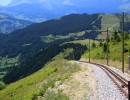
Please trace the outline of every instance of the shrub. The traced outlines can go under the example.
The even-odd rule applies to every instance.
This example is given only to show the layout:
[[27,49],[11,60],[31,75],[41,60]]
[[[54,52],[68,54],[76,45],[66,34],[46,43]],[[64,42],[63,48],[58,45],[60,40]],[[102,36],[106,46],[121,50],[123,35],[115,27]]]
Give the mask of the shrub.
[[4,83],[0,81],[0,90],[4,89],[5,88],[5,84]]
[[119,36],[117,31],[116,30],[112,36],[111,40],[115,43],[116,42],[121,42],[121,40],[120,36]]
[[99,47],[102,47],[103,45],[103,43],[101,41],[99,44]]
[[106,54],[107,50],[107,46],[105,42],[103,45],[103,52],[105,52]]
[[45,100],[69,100],[69,98],[67,96],[63,95],[61,90],[57,90],[59,91],[56,93],[54,91],[48,92],[49,93],[45,96]]
[[125,47],[124,49],[124,53],[130,52],[129,51],[129,49]]
[[94,43],[92,43],[92,48],[95,48],[96,46],[96,44]]

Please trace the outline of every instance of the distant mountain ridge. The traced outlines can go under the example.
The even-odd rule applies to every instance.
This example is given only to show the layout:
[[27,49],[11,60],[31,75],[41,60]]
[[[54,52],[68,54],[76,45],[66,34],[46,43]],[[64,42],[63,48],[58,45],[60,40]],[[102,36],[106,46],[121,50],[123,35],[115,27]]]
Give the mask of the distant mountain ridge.
[[6,14],[0,14],[0,33],[8,34],[13,31],[17,29],[24,28],[29,25],[33,23],[32,22],[25,20],[23,20],[17,19],[13,17]]
[[99,2],[96,3],[98,4],[94,4],[94,0],[93,0],[90,2],[83,0],[19,0],[12,0],[12,1],[9,5],[5,7],[1,7],[0,12],[3,13],[8,14],[14,16],[19,19],[29,20],[35,22],[40,22],[52,19],[54,18],[63,16],[76,13],[80,13],[78,14],[85,13],[91,14],[98,13],[121,13],[124,6],[125,9],[127,7],[127,3],[126,5],[120,0],[117,2],[114,1],[114,4],[110,3],[111,2],[107,0],[103,1],[103,0],[100,2],[107,2],[103,4]]

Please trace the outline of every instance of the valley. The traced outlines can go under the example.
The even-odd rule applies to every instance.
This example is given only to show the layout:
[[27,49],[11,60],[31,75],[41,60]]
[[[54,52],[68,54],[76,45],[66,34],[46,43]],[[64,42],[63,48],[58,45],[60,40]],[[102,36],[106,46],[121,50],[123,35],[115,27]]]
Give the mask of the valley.
[[[106,30],[109,26],[109,43],[108,41],[109,49],[109,65],[115,67],[121,71],[121,57],[122,35],[117,32],[121,30],[121,19],[120,21],[121,14],[71,14],[62,17],[58,19],[53,19],[39,23],[35,23],[28,26],[24,28],[16,30],[7,35],[3,34],[0,35],[0,81],[1,79],[0,86],[0,98],[4,100],[13,99],[15,100],[19,98],[23,100],[37,99],[54,100],[51,98],[58,98],[58,100],[62,97],[66,100],[73,98],[74,92],[70,96],[63,88],[60,90],[55,90],[55,84],[66,86],[66,89],[70,89],[70,87],[65,85],[67,84],[72,85],[73,81],[75,81],[81,85],[81,90],[85,86],[86,90],[78,91],[84,94],[84,95],[79,95],[79,99],[80,97],[89,98],[85,94],[89,94],[91,89],[86,89],[90,86],[90,83],[86,85],[81,83],[80,79],[76,81],[75,75],[84,75],[80,78],[87,76],[84,74],[84,70],[94,77],[93,75],[93,71],[86,69],[83,70],[79,64],[73,63],[79,60],[88,62],[89,56],[89,38],[90,40],[90,58],[92,62],[96,62],[106,64],[106,33],[100,30]],[[125,50],[124,55],[125,53],[125,72],[129,75],[128,68],[128,60],[130,43],[129,38],[129,33],[130,15],[128,14],[125,18],[126,23],[125,24]],[[95,90],[96,86],[95,79],[93,84],[95,84],[91,92],[95,94],[95,98],[97,98],[96,94]],[[74,84],[75,88],[78,84]],[[91,78],[87,81],[90,82]],[[71,76],[73,78],[71,81]]]
[[0,100],[130,100],[130,62],[128,57],[130,56],[130,1],[128,0],[68,0],[0,0]]

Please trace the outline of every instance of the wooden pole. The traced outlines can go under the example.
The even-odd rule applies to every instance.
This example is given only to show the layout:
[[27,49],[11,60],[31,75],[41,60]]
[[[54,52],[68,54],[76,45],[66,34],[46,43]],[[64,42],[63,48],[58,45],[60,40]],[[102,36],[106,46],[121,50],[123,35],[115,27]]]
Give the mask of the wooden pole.
[[89,34],[89,64],[90,62],[90,32]]
[[122,22],[122,71],[124,74],[124,13],[123,11]]
[[110,65],[108,64],[109,62],[109,54],[108,56],[109,52],[109,48],[108,44],[109,40],[108,41],[109,38],[108,33],[108,29],[107,27],[107,42],[106,40],[107,44],[107,65]]

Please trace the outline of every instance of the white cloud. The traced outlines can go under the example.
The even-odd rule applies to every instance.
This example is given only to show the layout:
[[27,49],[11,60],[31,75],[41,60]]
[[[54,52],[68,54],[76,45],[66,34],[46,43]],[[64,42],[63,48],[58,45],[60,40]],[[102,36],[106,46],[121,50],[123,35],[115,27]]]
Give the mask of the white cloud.
[[53,2],[50,0],[41,0],[37,1],[39,2],[44,5],[44,7],[47,9],[51,9],[49,10],[53,9]]
[[69,0],[65,0],[63,3],[63,5],[76,5],[74,3]]
[[14,6],[19,5],[24,3],[29,4],[34,4],[39,3],[43,5],[46,9],[53,9],[53,4],[52,0],[12,0],[12,2],[8,5],[10,6]]
[[119,6],[119,9],[122,11],[130,11],[130,3],[125,3],[127,4],[123,4]]
[[12,1],[10,0],[0,0],[0,5],[5,6],[6,6]]
[[28,0],[19,0],[21,1],[16,0],[12,0],[10,4],[8,5],[10,6],[14,6],[25,3],[32,3]]
[[129,1],[130,0],[122,0],[123,3],[125,3]]

